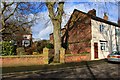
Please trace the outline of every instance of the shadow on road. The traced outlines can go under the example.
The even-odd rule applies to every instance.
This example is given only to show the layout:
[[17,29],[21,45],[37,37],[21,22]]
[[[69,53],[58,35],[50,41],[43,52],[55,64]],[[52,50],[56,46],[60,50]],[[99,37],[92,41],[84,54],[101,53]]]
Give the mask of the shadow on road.
[[25,77],[25,80],[27,80],[28,77],[28,80],[30,79],[34,79],[35,77],[35,80],[39,79],[41,80],[41,78],[45,78],[44,80],[46,80],[46,78],[57,78],[57,79],[60,78],[64,79],[65,78],[73,78],[71,79],[75,78],[75,80],[79,80],[81,78],[87,79],[96,80],[99,78],[109,78],[114,79],[114,77],[118,78],[118,74],[117,72],[119,68],[120,67],[116,65],[118,64],[113,63],[112,65],[110,62],[110,64],[104,60],[99,60],[101,61],[96,61],[92,62],[86,61],[78,63],[74,63],[64,64],[64,67],[63,65],[55,66],[52,67],[52,65],[51,65],[52,69],[50,70],[46,69],[49,67],[50,69],[50,66],[44,66],[44,68],[40,68],[44,70],[42,71],[33,71],[25,73],[21,73],[15,74],[16,73],[9,75],[3,75],[6,77],[3,79],[8,80],[10,80],[16,78],[23,78],[20,80],[24,80]]
[[90,67],[87,61],[85,62],[86,64],[86,66],[90,73],[93,80],[96,80],[95,76],[90,68]]

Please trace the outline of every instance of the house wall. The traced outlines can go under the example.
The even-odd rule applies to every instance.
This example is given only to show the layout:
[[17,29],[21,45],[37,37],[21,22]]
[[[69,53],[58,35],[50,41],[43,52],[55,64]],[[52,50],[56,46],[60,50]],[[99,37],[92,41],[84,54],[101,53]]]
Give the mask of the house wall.
[[[63,47],[69,51],[69,53],[74,54],[86,52],[89,52],[90,54],[91,50],[91,36],[92,38],[91,31],[91,20],[90,22],[91,18],[87,15],[85,14],[80,11],[76,10],[75,9],[71,16],[68,22],[65,26],[65,29],[61,30],[62,31],[61,34],[62,38],[61,38],[63,43],[62,46]],[[50,34],[50,43],[53,43],[53,34]],[[95,11],[91,10],[87,13],[90,13],[92,15],[93,13],[95,17],[96,14]]]
[[[98,59],[108,58],[107,57],[108,53],[109,54],[111,48],[113,52],[114,51],[116,50],[116,45],[115,30],[115,26],[111,25],[101,22],[91,19],[92,36],[91,45],[91,59],[94,60],[95,59],[94,56],[95,56],[94,51],[94,44],[95,42],[98,43]],[[100,39],[102,41],[106,41],[106,50],[105,51],[101,50],[101,48]],[[99,28],[102,23],[105,27],[103,32],[101,33]]]
[[23,34],[17,33],[16,36],[17,46],[20,47],[24,46],[23,43],[24,41],[22,40],[29,40],[30,42],[30,47],[32,43],[32,34]]
[[70,53],[74,54],[86,52],[91,52],[90,48],[91,44],[90,46],[91,42],[90,43],[91,39],[91,26],[90,17],[87,16],[87,15],[77,11],[75,11],[71,17],[71,18],[68,23],[66,27],[68,31],[68,38],[67,36],[68,40],[69,45],[68,43],[68,48],[70,52]]
[[116,31],[116,36],[118,48],[118,51],[120,51],[120,27],[116,27],[117,33]]

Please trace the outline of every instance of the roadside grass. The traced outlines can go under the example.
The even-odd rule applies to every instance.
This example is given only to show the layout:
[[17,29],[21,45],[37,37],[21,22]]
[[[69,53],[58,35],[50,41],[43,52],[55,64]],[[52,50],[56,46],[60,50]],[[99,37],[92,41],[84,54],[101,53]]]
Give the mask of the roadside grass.
[[0,69],[2,69],[2,74],[7,73],[19,72],[23,72],[34,71],[40,70],[44,71],[56,69],[69,67],[73,67],[77,66],[82,67],[86,65],[87,62],[88,65],[101,64],[99,63],[104,63],[107,61],[104,59],[102,60],[89,61],[75,62],[61,64],[59,63],[53,63],[45,65],[35,65],[27,66],[23,66],[15,67],[17,66],[11,67],[1,67]]

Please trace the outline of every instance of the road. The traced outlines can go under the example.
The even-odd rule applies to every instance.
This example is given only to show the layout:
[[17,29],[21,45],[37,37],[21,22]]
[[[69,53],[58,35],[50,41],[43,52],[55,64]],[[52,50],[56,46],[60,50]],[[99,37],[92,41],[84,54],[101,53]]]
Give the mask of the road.
[[105,61],[98,63],[97,62],[95,63],[89,64],[87,61],[85,65],[81,67],[81,65],[77,66],[69,67],[62,68],[51,70],[41,70],[26,72],[20,72],[12,73],[8,73],[1,75],[4,77],[1,79],[6,80],[18,80],[21,79],[19,80],[23,79],[21,80],[31,79],[50,78],[73,78],[71,79],[75,78],[73,79],[78,78],[78,79],[81,78],[89,78],[94,79],[94,80],[98,78],[101,79],[106,78],[104,79],[108,78],[112,79],[114,78],[116,80],[120,78],[120,64],[118,63],[109,63]]

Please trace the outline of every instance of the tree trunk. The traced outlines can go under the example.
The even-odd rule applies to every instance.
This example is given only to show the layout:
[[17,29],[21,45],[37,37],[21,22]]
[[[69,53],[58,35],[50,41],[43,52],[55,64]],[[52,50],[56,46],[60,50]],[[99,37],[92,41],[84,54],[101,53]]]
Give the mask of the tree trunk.
[[53,22],[54,28],[53,34],[54,38],[54,51],[55,49],[54,58],[54,62],[59,63],[60,59],[60,54],[59,56],[60,52],[61,51],[59,51],[61,47],[61,38],[60,34],[61,24],[60,25],[59,21],[55,20],[57,21],[54,20]]
[[58,62],[56,63],[60,62],[60,51],[59,51],[61,47],[61,25],[62,21],[63,9],[64,2],[60,2],[56,4],[58,4],[57,10],[57,14],[55,13],[54,12],[54,5],[57,3],[55,2],[46,2],[46,6],[47,6],[49,12],[49,16],[52,22],[54,30],[53,30],[54,44],[54,51],[55,49],[54,58],[54,62]]

